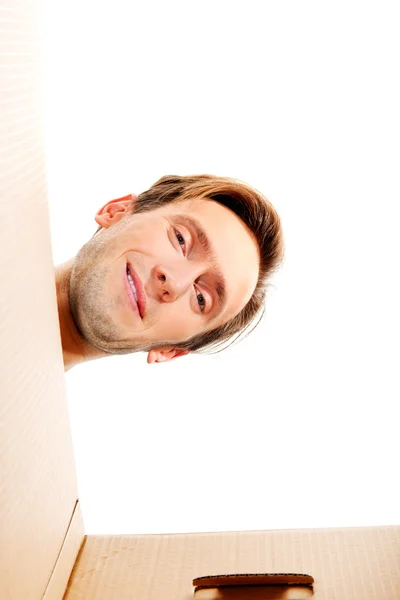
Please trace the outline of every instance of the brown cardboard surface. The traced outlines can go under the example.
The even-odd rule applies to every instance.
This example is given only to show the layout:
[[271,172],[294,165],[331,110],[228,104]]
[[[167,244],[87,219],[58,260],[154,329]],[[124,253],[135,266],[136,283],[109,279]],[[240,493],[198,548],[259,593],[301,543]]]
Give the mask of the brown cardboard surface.
[[0,289],[0,421],[1,425],[0,502],[0,600],[38,600],[42,598],[61,548],[78,496],[65,390],[63,365],[59,330],[47,203],[39,61],[41,9],[42,2],[34,0],[3,0],[0,12],[0,79],[1,91],[0,134]]
[[[385,527],[218,533],[213,534],[159,535],[87,536],[72,573],[64,600],[190,600],[195,592],[191,582],[197,577],[222,573],[290,572],[307,573],[314,577],[313,596],[316,600],[398,600],[400,596],[400,526]],[[237,600],[247,598],[257,600],[272,598],[266,586],[263,590],[226,588],[202,590],[196,593],[196,600]],[[305,591],[296,586],[290,591],[277,587],[275,598],[304,598]]]

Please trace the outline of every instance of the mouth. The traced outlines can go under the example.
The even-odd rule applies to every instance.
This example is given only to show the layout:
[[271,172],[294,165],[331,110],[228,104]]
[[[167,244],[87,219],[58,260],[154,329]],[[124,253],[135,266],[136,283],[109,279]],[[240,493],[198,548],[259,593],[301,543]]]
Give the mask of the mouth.
[[143,319],[145,312],[145,297],[143,287],[139,278],[129,263],[127,263],[126,268],[126,273],[127,277],[128,287],[131,292],[128,294],[132,304],[138,311],[141,318]]

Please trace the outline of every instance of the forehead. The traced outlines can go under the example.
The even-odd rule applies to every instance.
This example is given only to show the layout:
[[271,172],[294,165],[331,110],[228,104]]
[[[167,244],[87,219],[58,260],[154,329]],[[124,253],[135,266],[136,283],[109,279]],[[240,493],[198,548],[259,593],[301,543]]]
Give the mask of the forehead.
[[238,216],[234,212],[215,201],[195,199],[178,202],[168,205],[163,210],[170,216],[183,214],[196,219],[204,230],[214,251],[216,260],[226,280],[227,295],[229,300],[223,314],[225,320],[233,317],[243,308],[250,299],[257,283],[259,268],[259,253],[257,243],[252,233]]

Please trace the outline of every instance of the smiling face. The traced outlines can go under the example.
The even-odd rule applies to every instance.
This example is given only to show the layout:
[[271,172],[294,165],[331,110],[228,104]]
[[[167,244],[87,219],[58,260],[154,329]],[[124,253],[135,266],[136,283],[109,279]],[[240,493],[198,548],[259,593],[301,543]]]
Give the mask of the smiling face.
[[259,255],[256,241],[245,225],[232,211],[214,201],[199,199],[168,203],[154,210],[131,215],[132,202],[130,198],[109,202],[96,214],[96,222],[104,228],[83,246],[76,258],[70,280],[69,299],[72,316],[83,337],[94,347],[112,354],[123,354],[153,347],[176,346],[195,335],[214,329],[230,320],[239,313],[251,298],[257,282],[259,266]]

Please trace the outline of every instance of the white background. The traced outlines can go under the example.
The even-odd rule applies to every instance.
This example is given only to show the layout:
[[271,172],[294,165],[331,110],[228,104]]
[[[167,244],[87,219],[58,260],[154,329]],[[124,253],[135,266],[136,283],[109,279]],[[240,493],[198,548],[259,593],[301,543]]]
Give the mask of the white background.
[[138,2],[76,0],[48,5],[45,15],[45,92],[49,195],[54,258],[56,265],[72,257],[96,230],[95,212],[112,198],[144,190],[164,174],[212,173],[240,178],[264,192],[282,216],[287,258],[269,293],[266,319],[251,336],[219,355],[181,358],[171,364],[147,365],[144,353],[106,358],[74,368],[66,378],[80,494],[87,533],[153,533],[399,524],[400,520],[399,457],[399,280],[400,164],[399,21],[396,2]]

